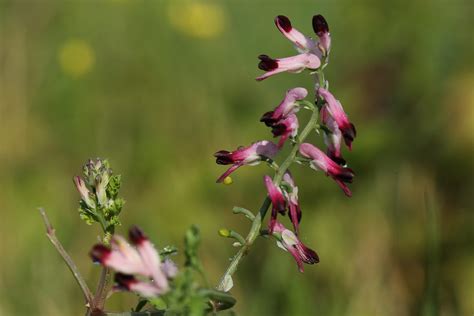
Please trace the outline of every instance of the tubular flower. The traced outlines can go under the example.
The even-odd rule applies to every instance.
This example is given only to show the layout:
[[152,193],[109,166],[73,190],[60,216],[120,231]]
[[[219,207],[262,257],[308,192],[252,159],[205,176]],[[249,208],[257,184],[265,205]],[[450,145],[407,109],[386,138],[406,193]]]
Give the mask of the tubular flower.
[[280,32],[295,45],[295,47],[300,53],[304,53],[313,51],[317,47],[317,43],[312,39],[306,36],[299,31],[293,27],[288,17],[280,15],[275,18],[275,24]]
[[279,141],[278,143],[278,147],[281,148],[284,144],[284,143],[290,136],[294,138],[295,137],[296,137],[299,125],[297,117],[295,114],[292,114],[272,126],[272,132],[274,136],[274,137],[281,136]]
[[[95,245],[90,252],[90,255],[94,261],[113,269],[117,272],[115,279],[118,289],[124,289],[137,292],[146,297],[153,297],[164,293],[169,290],[168,278],[172,277],[170,270],[169,264],[165,265],[161,261],[157,251],[141,230],[137,227],[132,227],[129,232],[129,238],[135,247],[128,244],[124,238],[116,235],[112,238],[111,248],[101,244]],[[140,275],[140,279],[135,278],[133,275]]]
[[319,149],[311,144],[307,143],[304,143],[300,145],[299,151],[301,155],[307,158],[311,159],[310,165],[313,169],[317,170],[321,170],[325,172],[327,176],[332,177],[341,188],[349,198],[352,194],[351,192],[345,183],[352,183],[354,175],[352,169],[342,167],[335,162],[325,154]]
[[278,151],[278,147],[273,142],[264,140],[254,143],[247,147],[240,147],[236,150],[232,152],[227,151],[223,150],[216,152],[214,155],[217,164],[227,165],[232,164],[232,166],[223,174],[218,178],[216,182],[220,183],[228,176],[233,172],[240,167],[244,165],[249,165],[251,166],[259,164],[261,161],[267,158],[273,158]]
[[277,107],[272,111],[266,112],[259,121],[266,123],[265,124],[270,127],[274,124],[283,119],[289,115],[298,112],[299,108],[298,104],[295,102],[305,99],[309,92],[304,88],[298,87],[287,91],[285,97]]
[[82,178],[76,175],[73,179],[75,186],[81,197],[81,200],[90,208],[95,208],[96,204],[94,200],[90,197],[90,192]]
[[352,143],[356,135],[356,131],[355,127],[349,120],[341,104],[328,90],[321,88],[317,90],[318,95],[324,99],[326,103],[323,107],[325,107],[330,116],[334,119],[338,127],[341,132],[343,137],[346,144],[351,151],[352,147]]
[[334,161],[340,165],[344,165],[347,163],[342,156],[341,152],[342,134],[338,127],[336,121],[332,118],[328,112],[326,107],[322,107],[320,112],[321,116],[321,120],[324,125],[329,129],[329,132],[325,130],[324,133],[324,141],[327,146],[327,153],[330,158]]
[[298,122],[297,117],[293,114],[300,110],[297,101],[302,100],[306,97],[308,93],[306,89],[298,87],[288,90],[285,97],[277,107],[273,111],[265,112],[260,121],[265,123],[267,126],[272,127],[272,132],[274,136],[282,136],[278,145],[281,148],[286,140],[289,136],[296,137],[298,126]]
[[295,184],[294,180],[289,171],[287,171],[283,177],[283,181],[287,183],[290,190],[284,192],[288,204],[289,212],[289,216],[294,228],[295,233],[298,234],[299,232],[299,224],[302,218],[302,214],[298,199],[298,188]]
[[322,15],[314,15],[312,21],[313,29],[319,38],[319,42],[318,42],[317,46],[322,52],[325,57],[329,54],[330,50],[331,43],[331,39],[329,31],[329,27],[325,19]]
[[284,215],[286,212],[286,202],[282,192],[280,188],[275,185],[270,177],[266,175],[264,178],[264,182],[269,196],[272,203],[272,209],[271,218],[269,224],[269,229],[270,233],[272,233],[277,222],[277,217],[278,213]]
[[285,228],[280,222],[276,222],[274,229],[274,235],[278,240],[277,245],[284,250],[289,252],[294,258],[298,266],[299,272],[304,272],[303,263],[314,264],[319,262],[319,258],[316,252],[304,245],[292,231]]
[[321,58],[329,54],[331,41],[328,24],[322,15],[314,15],[312,21],[313,29],[320,40],[316,40],[306,36],[293,27],[288,17],[281,15],[275,18],[275,24],[282,34],[293,43],[298,52],[303,53],[311,53]]
[[257,81],[261,81],[273,75],[283,72],[298,73],[302,72],[306,68],[314,70],[320,67],[321,63],[319,58],[315,55],[310,53],[304,53],[299,55],[283,58],[277,59],[273,59],[266,55],[262,55],[258,56],[260,62],[257,67],[262,70],[266,71],[266,73],[256,78]]

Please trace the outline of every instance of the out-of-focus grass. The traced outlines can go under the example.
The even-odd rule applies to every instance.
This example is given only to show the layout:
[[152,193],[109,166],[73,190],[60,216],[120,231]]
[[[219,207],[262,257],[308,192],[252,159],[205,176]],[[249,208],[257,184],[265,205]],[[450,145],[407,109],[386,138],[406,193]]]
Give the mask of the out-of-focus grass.
[[[256,84],[256,56],[264,52],[276,57],[294,54],[290,45],[272,25],[275,14],[288,14],[297,28],[310,33],[312,14],[323,13],[330,23],[333,45],[331,63],[326,73],[333,89],[359,130],[353,152],[345,154],[356,173],[353,199],[346,199],[331,180],[298,167],[293,172],[298,183],[303,210],[302,235],[305,242],[318,250],[322,263],[299,274],[291,257],[266,240],[259,242],[236,274],[234,291],[239,300],[236,310],[242,315],[402,315],[412,314],[469,315],[474,311],[473,197],[474,147],[474,50],[471,31],[473,5],[466,1],[331,1],[157,1],[107,0],[95,2],[3,1],[0,5],[0,208],[0,315],[80,315],[83,309],[81,295],[65,266],[44,237],[42,224],[35,208],[40,205],[48,209],[59,236],[91,284],[98,272],[86,255],[95,240],[94,230],[79,221],[76,210],[77,195],[70,180],[88,156],[108,157],[116,171],[124,175],[123,195],[127,201],[122,222],[141,225],[159,245],[179,244],[186,227],[195,222],[203,233],[202,256],[211,281],[217,281],[234,249],[215,233],[223,225],[245,232],[249,224],[231,214],[233,204],[256,210],[265,194],[261,178],[267,171],[264,166],[240,169],[230,187],[213,183],[223,168],[214,164],[211,153],[271,136],[268,130],[257,122],[261,114],[275,106],[288,88],[298,86],[311,87],[310,77],[286,74]],[[131,295],[119,294],[110,301],[110,309],[125,309],[135,300]],[[428,196],[439,217],[432,222],[424,197]],[[432,230],[439,234],[433,247]]]

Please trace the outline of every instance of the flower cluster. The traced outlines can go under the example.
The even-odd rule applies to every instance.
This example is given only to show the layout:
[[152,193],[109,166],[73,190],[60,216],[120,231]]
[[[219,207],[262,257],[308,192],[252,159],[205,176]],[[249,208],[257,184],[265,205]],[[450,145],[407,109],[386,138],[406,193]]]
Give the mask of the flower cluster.
[[94,261],[99,263],[116,271],[115,278],[116,285],[114,289],[119,290],[135,291],[144,297],[155,297],[168,291],[169,289],[169,284],[168,280],[174,277],[177,272],[177,267],[169,258],[162,262],[157,251],[147,237],[138,227],[134,226],[129,231],[129,238],[131,242],[135,247],[132,247],[122,236],[114,235],[111,242],[111,248],[101,244],[95,245],[90,252],[90,255]]
[[108,161],[104,159],[96,158],[98,159],[90,160],[84,165],[83,172],[83,178],[79,176],[74,176],[73,181],[81,197],[79,211],[80,217],[89,224],[96,222],[100,223],[105,231],[113,233],[114,227],[120,224],[118,216],[120,213],[125,202],[122,198],[118,197],[119,190],[121,185],[121,175],[114,175]]
[[[342,154],[341,146],[344,141],[350,151],[356,134],[355,127],[349,120],[341,104],[328,90],[322,71],[326,67],[331,49],[331,39],[327,22],[323,16],[315,15],[312,20],[312,26],[317,38],[315,39],[306,36],[295,28],[287,17],[279,15],[275,19],[275,25],[282,34],[293,43],[298,52],[296,56],[281,58],[272,58],[267,55],[260,55],[258,67],[266,73],[257,77],[256,81],[261,81],[279,73],[299,73],[307,69],[319,79],[315,85],[315,104],[305,100],[308,95],[307,89],[300,87],[289,89],[277,107],[263,114],[260,121],[270,128],[274,137],[280,137],[278,145],[266,140],[257,142],[248,147],[239,148],[232,152],[219,150],[215,155],[217,164],[229,164],[233,165],[216,181],[220,182],[238,168],[244,165],[254,165],[262,161],[273,163],[273,159],[289,139],[294,149],[284,170],[277,166],[277,173],[273,178],[267,175],[264,176],[264,182],[272,208],[267,231],[278,240],[279,246],[289,251],[297,262],[299,269],[303,271],[303,263],[313,264],[319,262],[319,257],[314,251],[304,245],[298,237],[302,213],[298,196],[298,188],[288,168],[294,161],[307,162],[311,168],[322,171],[336,182],[347,196],[353,195],[347,185],[352,182],[355,173],[347,166]],[[319,129],[324,133],[324,142],[327,146],[326,153],[310,143],[304,143],[307,133],[299,136],[299,124],[297,113],[301,108],[307,108],[313,111],[315,115],[319,114],[319,122],[315,121],[307,124],[309,131]],[[279,215],[288,215],[293,227],[293,231],[286,229],[278,219]],[[295,157],[298,152],[301,157]]]

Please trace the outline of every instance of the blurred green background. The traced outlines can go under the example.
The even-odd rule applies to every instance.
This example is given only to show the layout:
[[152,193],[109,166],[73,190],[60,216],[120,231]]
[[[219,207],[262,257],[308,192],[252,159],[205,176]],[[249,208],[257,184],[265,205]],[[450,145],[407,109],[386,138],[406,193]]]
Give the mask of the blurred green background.
[[[284,74],[257,84],[257,54],[266,53],[277,58],[294,54],[291,44],[274,28],[273,16],[287,14],[298,29],[312,35],[311,17],[319,12],[328,19],[333,41],[330,64],[326,71],[332,92],[339,98],[359,132],[352,152],[344,154],[357,176],[352,186],[354,197],[348,200],[331,179],[298,166],[292,170],[300,189],[303,217],[301,234],[304,242],[318,251],[322,262],[299,273],[291,256],[276,248],[273,240],[259,240],[236,274],[233,292],[239,300],[235,310],[241,315],[472,315],[474,311],[474,46],[473,33],[474,5],[472,1],[421,0],[379,1],[248,1],[164,1],[110,0],[96,1],[0,0],[0,279],[0,315],[83,315],[82,296],[65,265],[46,238],[36,207],[45,206],[62,241],[93,288],[99,269],[90,263],[87,253],[100,231],[81,222],[76,211],[78,198],[71,180],[88,157],[108,157],[115,171],[123,175],[122,195],[127,201],[122,218],[122,234],[133,223],[142,226],[159,247],[170,244],[182,246],[183,233],[193,223],[199,226],[204,237],[201,255],[210,280],[216,284],[235,248],[216,234],[219,227],[229,227],[246,234],[250,223],[230,211],[235,204],[257,211],[265,194],[261,176],[270,171],[264,165],[239,169],[231,186],[214,184],[225,167],[216,165],[211,155],[219,149],[230,149],[272,136],[267,128],[258,121],[262,113],[275,107],[289,88],[301,86],[311,89],[310,76]],[[107,307],[113,310],[125,310],[136,301],[132,294],[114,294]]]

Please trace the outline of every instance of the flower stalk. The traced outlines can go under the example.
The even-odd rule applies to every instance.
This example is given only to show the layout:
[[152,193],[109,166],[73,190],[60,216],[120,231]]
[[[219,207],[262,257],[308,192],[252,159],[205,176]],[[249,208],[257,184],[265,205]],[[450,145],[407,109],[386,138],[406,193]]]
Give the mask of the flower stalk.
[[[271,203],[270,198],[266,197],[261,206],[258,213],[255,216],[252,222],[252,225],[249,232],[245,238],[245,242],[236,254],[235,254],[225,272],[221,278],[217,287],[218,290],[224,290],[226,282],[225,281],[235,273],[241,261],[249,251],[256,239],[260,234],[263,220]],[[318,111],[314,110],[308,122],[301,133],[300,133],[296,144],[294,144],[292,149],[273,177],[273,182],[276,186],[280,185],[284,175],[291,165],[295,162],[300,144],[304,142],[313,129],[318,125],[318,118],[319,116]],[[316,73],[317,79],[321,85],[324,81],[324,78],[321,70]]]

